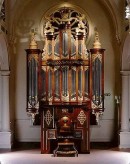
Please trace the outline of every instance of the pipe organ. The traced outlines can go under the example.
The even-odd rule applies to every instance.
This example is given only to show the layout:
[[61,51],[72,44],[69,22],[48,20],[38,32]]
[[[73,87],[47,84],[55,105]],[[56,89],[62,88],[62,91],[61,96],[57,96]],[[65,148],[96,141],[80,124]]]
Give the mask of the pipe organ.
[[43,50],[38,49],[34,34],[32,36],[29,49],[26,50],[27,54],[27,112],[32,115],[33,121],[38,111],[41,118],[41,153],[49,153],[53,152],[54,156],[76,156],[80,153],[89,153],[90,150],[89,143],[90,114],[95,114],[97,122],[104,109],[104,48],[102,50],[97,30],[96,33],[93,48],[88,50],[86,46],[86,41],[89,35],[89,25],[84,15],[70,8],[65,7],[55,11],[46,18],[47,19],[44,28],[44,42],[45,42]]

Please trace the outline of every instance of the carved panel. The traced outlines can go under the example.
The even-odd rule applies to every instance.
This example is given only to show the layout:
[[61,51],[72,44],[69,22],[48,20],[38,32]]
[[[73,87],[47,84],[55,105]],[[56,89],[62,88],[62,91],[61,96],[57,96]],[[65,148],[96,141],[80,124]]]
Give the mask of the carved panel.
[[44,111],[43,121],[44,123],[44,128],[54,128],[54,111],[53,110],[55,109],[47,109],[45,110]]
[[86,116],[83,110],[81,110],[77,117],[77,118],[81,125],[83,125],[86,120]]

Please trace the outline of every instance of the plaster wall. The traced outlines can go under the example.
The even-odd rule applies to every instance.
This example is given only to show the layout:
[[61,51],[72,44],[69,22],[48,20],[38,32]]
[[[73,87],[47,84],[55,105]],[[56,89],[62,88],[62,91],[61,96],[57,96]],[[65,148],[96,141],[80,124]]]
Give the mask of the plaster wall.
[[[1,132],[2,124],[2,99],[0,99],[0,130]],[[1,72],[0,75],[0,97],[2,97],[2,83]]]

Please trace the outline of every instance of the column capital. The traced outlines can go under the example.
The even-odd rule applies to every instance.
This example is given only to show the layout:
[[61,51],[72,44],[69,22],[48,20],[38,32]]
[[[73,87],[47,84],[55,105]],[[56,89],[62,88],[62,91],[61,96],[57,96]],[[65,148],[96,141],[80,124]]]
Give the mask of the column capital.
[[8,70],[1,70],[0,72],[1,76],[9,76],[10,75],[10,71]]
[[129,76],[130,75],[130,71],[120,71],[121,75],[124,76]]

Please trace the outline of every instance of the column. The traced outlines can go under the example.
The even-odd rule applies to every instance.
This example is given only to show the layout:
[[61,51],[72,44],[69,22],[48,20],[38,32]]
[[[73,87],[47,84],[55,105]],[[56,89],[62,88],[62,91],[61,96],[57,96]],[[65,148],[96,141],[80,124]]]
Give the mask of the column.
[[129,106],[130,108],[129,104],[130,86],[130,71],[121,71],[122,79],[122,95],[121,110],[121,130],[119,136],[120,140],[119,138],[120,143],[119,144],[119,148],[130,148],[130,138],[129,123]]
[[128,132],[129,130],[129,74],[130,72],[128,71],[123,71],[121,72],[122,76],[122,97],[121,112],[121,131],[124,132]]
[[10,130],[10,119],[9,104],[9,79],[10,71],[1,71],[2,79],[2,96],[3,94],[2,101],[2,131],[5,132],[9,132]]

